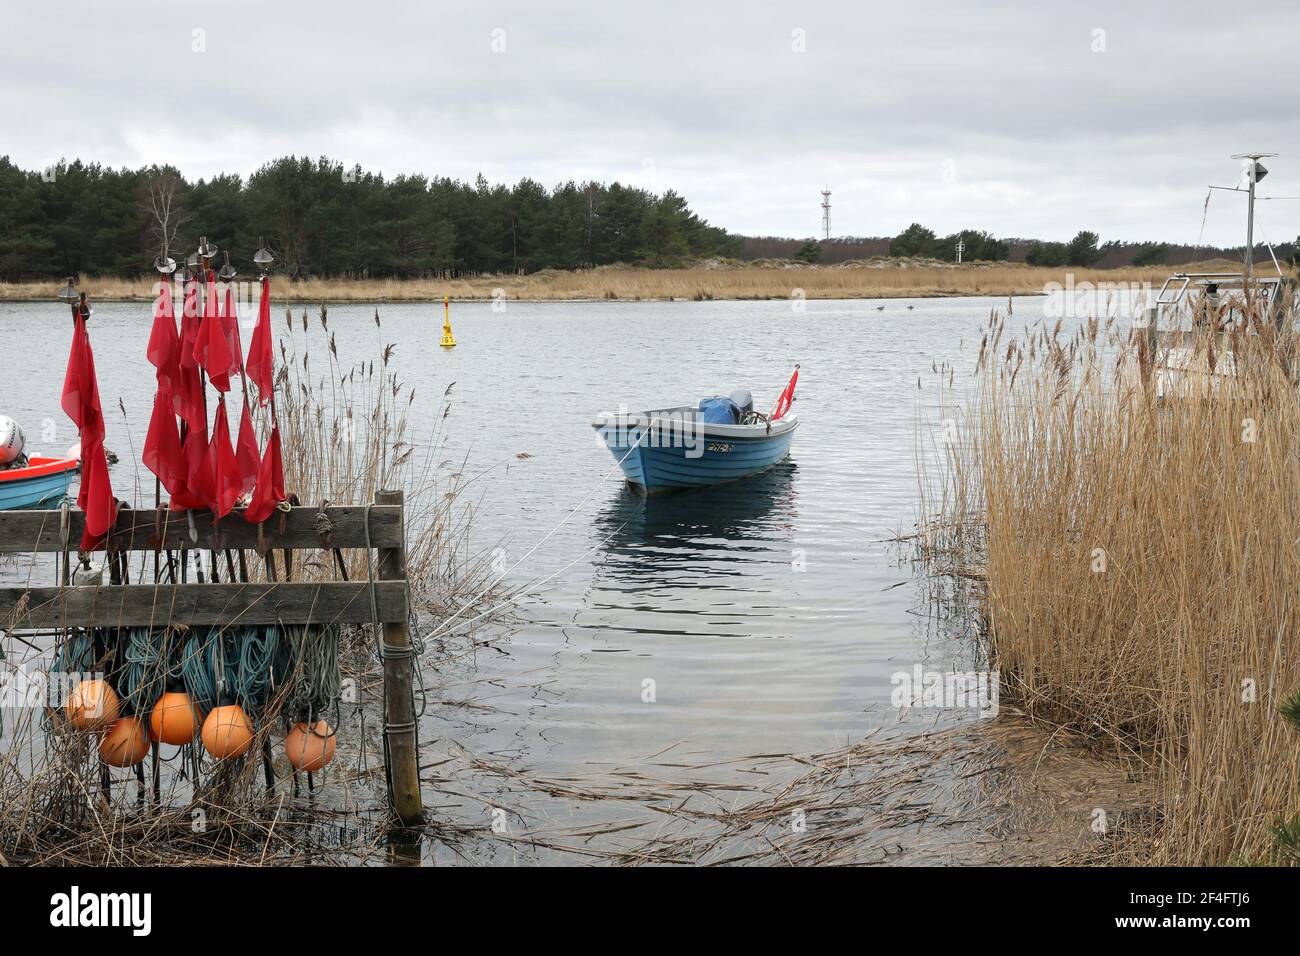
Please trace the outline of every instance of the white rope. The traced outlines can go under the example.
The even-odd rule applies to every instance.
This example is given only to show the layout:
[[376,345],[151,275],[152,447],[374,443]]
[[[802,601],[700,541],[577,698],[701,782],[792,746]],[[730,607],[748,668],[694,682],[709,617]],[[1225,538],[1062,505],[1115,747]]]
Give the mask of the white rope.
[[1256,224],[1259,229],[1265,245],[1269,252],[1279,276],[1284,275],[1276,257],[1273,245],[1269,240],[1261,219],[1257,215]]

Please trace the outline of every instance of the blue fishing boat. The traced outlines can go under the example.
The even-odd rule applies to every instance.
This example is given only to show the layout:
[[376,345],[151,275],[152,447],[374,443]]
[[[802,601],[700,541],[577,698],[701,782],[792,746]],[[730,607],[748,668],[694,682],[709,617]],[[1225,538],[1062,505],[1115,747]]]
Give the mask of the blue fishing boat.
[[795,381],[793,377],[771,416],[754,413],[748,391],[739,390],[726,397],[707,398],[696,405],[683,405],[598,418],[592,425],[621,468],[632,489],[648,494],[709,486],[742,479],[768,469],[786,457],[800,420],[790,411]]
[[79,466],[77,459],[32,456],[25,466],[0,469],[0,510],[52,508],[61,503]]

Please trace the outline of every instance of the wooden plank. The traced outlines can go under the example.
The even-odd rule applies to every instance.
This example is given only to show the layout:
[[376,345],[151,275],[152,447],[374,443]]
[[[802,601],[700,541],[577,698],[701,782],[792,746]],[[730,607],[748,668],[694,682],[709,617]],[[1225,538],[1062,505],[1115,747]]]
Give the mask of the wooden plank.
[[[284,623],[369,623],[373,621],[368,582],[235,583],[171,585],[159,584],[21,588],[0,587],[0,630],[45,629],[67,626],[164,626],[170,623],[201,625],[224,625]],[[403,581],[376,581],[374,590],[379,623],[407,622],[407,582]]]
[[[244,520],[241,508],[231,512],[215,531],[211,511],[193,512],[198,541],[192,540],[186,512],[163,512],[161,525],[154,510],[122,509],[106,541],[109,550],[151,551],[155,549],[178,550],[182,547],[211,550],[234,549],[257,549],[257,526]],[[0,511],[0,552],[19,553],[62,551],[59,510]],[[317,529],[318,507],[301,506],[273,514],[263,525],[264,545],[275,548],[310,549],[323,547]],[[365,506],[326,507],[324,514],[332,528],[332,547],[353,548],[366,547]],[[394,506],[371,506],[369,547],[393,547],[402,544],[402,508]],[[75,509],[69,511],[71,550],[76,550],[84,527],[85,513]]]

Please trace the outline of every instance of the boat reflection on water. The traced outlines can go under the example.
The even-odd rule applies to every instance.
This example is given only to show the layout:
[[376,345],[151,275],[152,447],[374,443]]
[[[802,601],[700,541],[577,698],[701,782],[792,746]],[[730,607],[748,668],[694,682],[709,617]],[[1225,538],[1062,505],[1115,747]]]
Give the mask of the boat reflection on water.
[[[736,588],[736,577],[756,578],[789,573],[797,517],[796,464],[788,459],[760,474],[733,483],[668,495],[648,497],[623,489],[596,518],[595,531],[602,540],[603,559],[596,559],[596,583],[623,591],[656,588]],[[766,590],[757,581],[743,589]]]

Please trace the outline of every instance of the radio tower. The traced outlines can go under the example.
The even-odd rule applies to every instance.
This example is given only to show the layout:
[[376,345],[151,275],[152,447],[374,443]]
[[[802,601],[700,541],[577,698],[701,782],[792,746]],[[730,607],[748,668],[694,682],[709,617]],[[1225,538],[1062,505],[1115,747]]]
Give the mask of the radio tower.
[[831,229],[830,211],[831,207],[830,200],[831,192],[828,187],[821,191],[822,201],[821,206],[823,210],[822,224],[823,232],[823,238],[829,241]]

